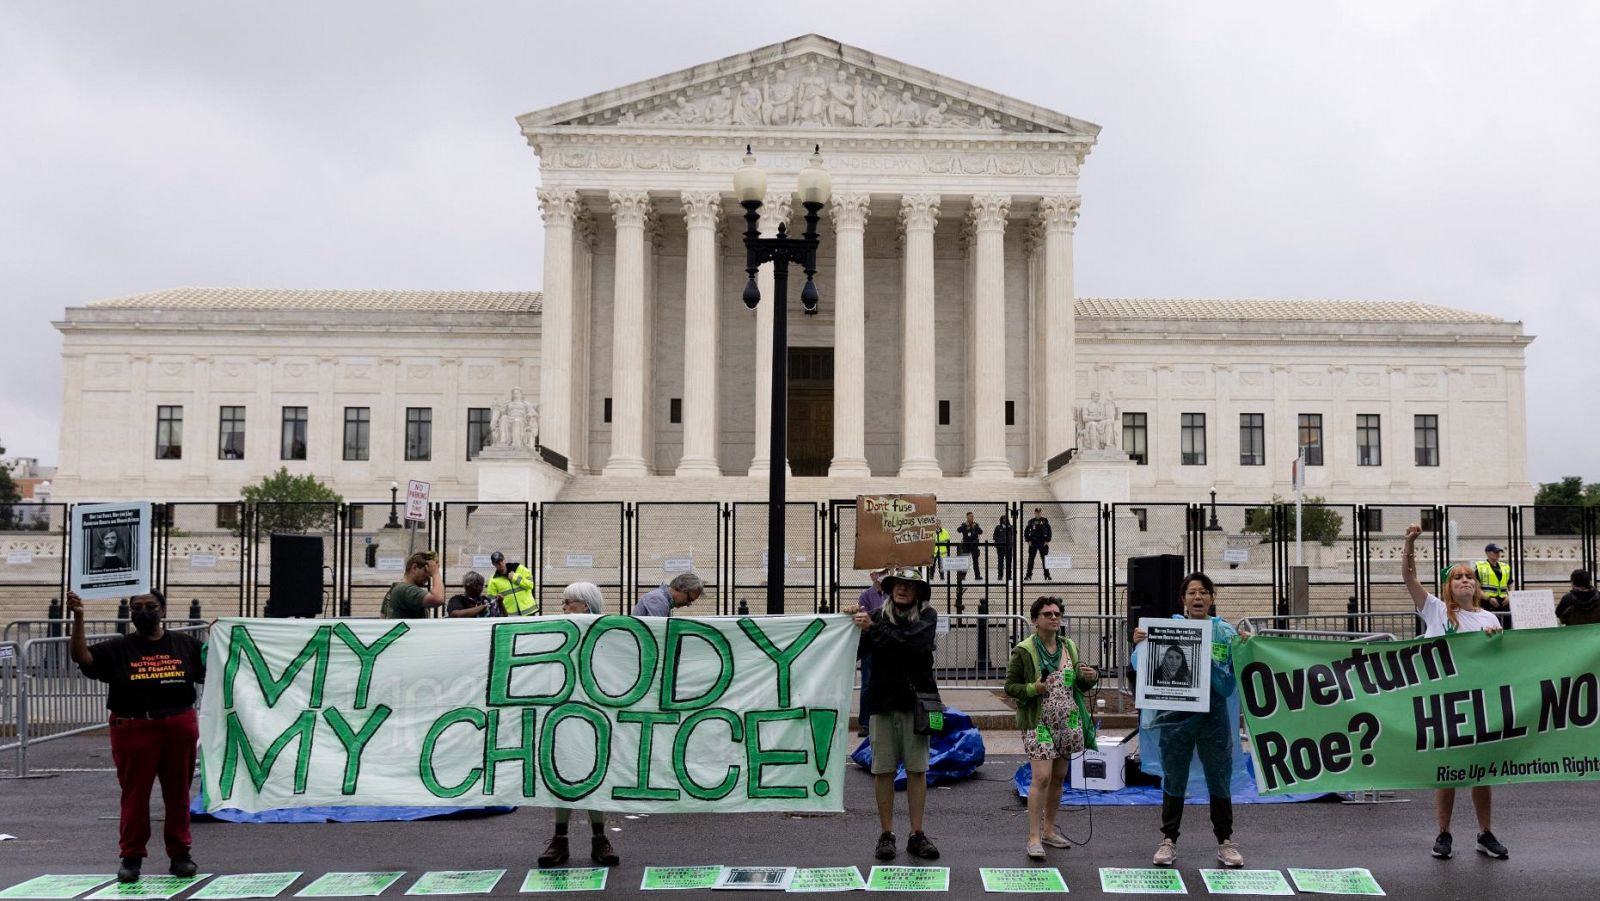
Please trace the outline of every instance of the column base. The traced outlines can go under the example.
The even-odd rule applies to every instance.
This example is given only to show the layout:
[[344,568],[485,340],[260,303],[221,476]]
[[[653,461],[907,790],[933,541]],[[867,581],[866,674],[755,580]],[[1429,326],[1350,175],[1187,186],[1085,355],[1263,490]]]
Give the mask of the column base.
[[937,460],[933,458],[907,458],[902,461],[898,474],[899,478],[943,478],[943,472]]
[[613,456],[608,462],[600,474],[605,477],[641,477],[651,475],[650,470],[641,457],[627,458]]
[[871,471],[865,459],[859,458],[836,458],[831,462],[828,472],[829,478],[866,478],[871,476]]
[[[767,477],[770,473],[770,467],[769,462],[764,458],[753,461],[747,473],[748,477]],[[785,476],[792,475],[792,470],[786,460],[785,463]]]
[[716,460],[711,458],[686,458],[681,460],[675,471],[676,475],[682,477],[720,477],[722,472]]
[[972,461],[965,474],[969,478],[1009,479],[1015,477],[1015,473],[1007,461],[998,459],[981,459]]

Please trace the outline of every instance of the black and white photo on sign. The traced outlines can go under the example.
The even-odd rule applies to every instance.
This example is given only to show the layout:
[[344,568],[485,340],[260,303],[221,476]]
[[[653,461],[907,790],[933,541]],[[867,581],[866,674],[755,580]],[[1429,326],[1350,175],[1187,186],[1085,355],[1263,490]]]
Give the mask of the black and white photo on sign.
[[70,576],[69,588],[86,600],[132,597],[148,592],[151,584],[149,532],[153,508],[147,501],[122,503],[77,505],[73,508],[70,525],[72,540],[78,550]]
[[113,573],[124,573],[132,569],[137,538],[129,524],[86,526],[85,533],[89,553],[81,557],[87,573],[94,575]]
[[1146,640],[1135,649],[1136,705],[1142,709],[1206,712],[1210,704],[1211,622],[1206,620],[1142,618],[1137,625],[1146,631]]
[[713,889],[787,890],[792,882],[796,871],[795,867],[724,867],[718,879],[713,885]]

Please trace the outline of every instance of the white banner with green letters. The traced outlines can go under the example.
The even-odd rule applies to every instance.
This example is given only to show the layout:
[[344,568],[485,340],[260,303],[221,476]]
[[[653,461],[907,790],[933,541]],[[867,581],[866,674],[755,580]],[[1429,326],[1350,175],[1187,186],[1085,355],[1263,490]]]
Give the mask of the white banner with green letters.
[[450,620],[220,619],[211,630],[201,727],[206,807],[251,810],[334,805],[399,806],[526,805],[638,812],[840,811],[857,630],[842,614],[771,617],[649,618],[593,616]]

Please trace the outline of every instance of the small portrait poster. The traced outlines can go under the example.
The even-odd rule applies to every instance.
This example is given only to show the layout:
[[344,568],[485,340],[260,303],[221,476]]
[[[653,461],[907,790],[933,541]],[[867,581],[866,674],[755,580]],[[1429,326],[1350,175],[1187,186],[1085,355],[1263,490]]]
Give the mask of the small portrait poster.
[[1136,665],[1136,705],[1142,709],[1205,712],[1209,710],[1212,624],[1209,620],[1192,620],[1141,618],[1139,625],[1148,634]]
[[138,596],[149,591],[151,581],[151,533],[152,507],[149,502],[116,503],[79,505],[73,508],[70,527],[74,548],[69,587],[85,600]]

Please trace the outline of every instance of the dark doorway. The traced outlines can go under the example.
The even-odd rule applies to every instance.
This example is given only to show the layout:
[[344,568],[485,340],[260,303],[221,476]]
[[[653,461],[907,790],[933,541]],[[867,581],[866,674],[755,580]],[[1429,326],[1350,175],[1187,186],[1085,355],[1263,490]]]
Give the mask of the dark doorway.
[[833,452],[833,349],[824,347],[789,348],[788,379],[787,449],[791,471],[794,476],[827,476]]

